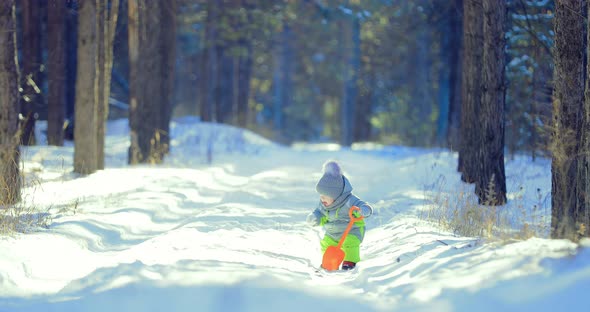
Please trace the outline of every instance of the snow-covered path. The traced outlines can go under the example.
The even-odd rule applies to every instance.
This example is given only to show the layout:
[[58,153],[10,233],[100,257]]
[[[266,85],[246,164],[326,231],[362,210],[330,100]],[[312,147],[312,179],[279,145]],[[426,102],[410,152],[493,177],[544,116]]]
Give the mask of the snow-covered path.
[[[395,148],[333,150],[330,146],[303,145],[292,148],[277,147],[249,134],[235,134],[236,129],[192,123],[185,119],[173,124],[173,152],[165,165],[128,167],[124,163],[127,134],[123,125],[113,123],[107,143],[107,169],[86,177],[76,177],[65,168],[71,167],[71,148],[36,147],[25,151],[25,166],[40,183],[26,190],[28,201],[39,207],[50,207],[54,216],[51,228],[24,235],[0,238],[0,311],[275,311],[333,311],[406,310],[467,311],[474,310],[553,310],[556,305],[567,310],[583,305],[575,295],[590,290],[590,252],[570,242],[535,239],[504,245],[445,233],[416,217],[425,203],[425,190],[441,176],[445,177],[450,192],[460,182],[454,170],[457,155],[444,151]],[[340,273],[318,276],[313,269],[321,263],[319,244],[321,229],[308,227],[303,220],[319,200],[314,189],[323,162],[328,159],[339,159],[358,196],[373,204],[376,214],[367,220],[368,230],[362,249],[363,260],[355,273]],[[525,198],[537,188],[545,190],[551,185],[546,163],[529,163],[517,160],[508,163],[509,185],[524,186]],[[215,155],[212,165],[206,164],[206,130],[213,131],[218,141],[231,143],[214,147]],[[237,141],[243,145],[237,150],[229,150]]]

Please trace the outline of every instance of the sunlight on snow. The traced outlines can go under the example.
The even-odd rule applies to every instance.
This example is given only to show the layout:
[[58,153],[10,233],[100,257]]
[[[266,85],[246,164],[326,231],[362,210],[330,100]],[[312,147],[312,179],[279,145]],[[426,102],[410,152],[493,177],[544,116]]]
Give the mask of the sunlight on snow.
[[[24,171],[33,183],[22,191],[25,203],[49,210],[53,218],[50,227],[30,234],[0,239],[0,307],[18,305],[29,311],[46,310],[49,302],[60,303],[56,310],[69,312],[95,306],[113,309],[128,305],[144,310],[161,304],[161,294],[167,293],[167,302],[192,302],[180,306],[181,310],[199,303],[204,309],[259,311],[272,306],[287,305],[286,311],[315,309],[347,311],[372,310],[417,310],[470,311],[495,307],[489,300],[531,308],[540,299],[561,303],[560,298],[581,289],[590,278],[586,257],[580,260],[577,245],[570,242],[538,238],[504,244],[443,232],[433,224],[417,218],[431,196],[441,193],[453,195],[461,184],[455,167],[457,154],[446,151],[363,144],[347,149],[331,143],[311,144],[298,143],[292,148],[280,147],[245,130],[217,124],[199,123],[197,119],[185,118],[172,123],[173,146],[169,158],[160,166],[126,166],[129,133],[126,122],[120,120],[108,125],[106,169],[84,177],[71,173],[73,147],[28,147],[23,157]],[[322,255],[319,243],[324,231],[305,225],[306,216],[318,203],[315,184],[321,175],[321,166],[328,159],[337,159],[354,186],[354,193],[374,206],[374,215],[367,219],[367,232],[361,248],[362,261],[353,273],[318,273]],[[505,207],[543,205],[538,197],[547,198],[550,188],[549,161],[532,163],[519,157],[507,162],[507,177],[515,203],[510,203]],[[212,148],[213,158],[210,164],[206,161],[207,148]],[[514,299],[505,288],[517,293],[527,292]]]

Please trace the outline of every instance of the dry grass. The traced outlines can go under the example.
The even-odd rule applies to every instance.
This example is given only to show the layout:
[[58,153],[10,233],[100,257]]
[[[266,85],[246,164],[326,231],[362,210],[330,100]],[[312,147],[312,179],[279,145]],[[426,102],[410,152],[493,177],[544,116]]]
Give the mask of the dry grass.
[[42,212],[34,207],[26,206],[19,203],[8,207],[4,207],[0,215],[0,235],[7,235],[15,233],[22,233],[29,232],[33,229],[41,227],[44,228],[48,228],[52,221],[51,215],[47,212]]
[[[53,220],[52,214],[50,212],[51,206],[44,208],[35,204],[34,199],[35,190],[39,188],[41,184],[39,179],[32,179],[24,185],[23,181],[27,181],[21,169],[17,177],[18,181],[10,181],[11,177],[0,176],[0,185],[5,191],[3,192],[4,196],[0,197],[0,235],[11,235],[15,233],[24,233],[33,231],[40,228],[48,228]],[[77,207],[77,202],[60,208],[60,213],[73,211],[75,214]],[[13,187],[17,183],[22,183],[19,192],[15,192]],[[34,190],[27,193],[20,191],[25,188]],[[23,168],[22,162],[19,168]]]
[[[36,228],[48,228],[52,221],[52,217],[49,211],[50,208],[43,210],[33,204],[30,204],[31,201],[21,197],[19,201],[12,198],[5,198],[4,200],[0,200],[0,235],[9,235],[15,233],[22,233],[29,232]],[[0,177],[0,184],[7,185],[3,177]]]
[[482,204],[478,204],[478,199],[473,190],[474,185],[461,184],[458,189],[447,191],[445,176],[441,176],[425,193],[428,208],[422,211],[421,218],[435,223],[444,230],[450,231],[457,235],[503,240],[505,241],[527,239],[534,236],[539,237],[547,237],[549,224],[546,219],[546,212],[541,210],[546,208],[546,198],[537,190],[538,195],[537,202],[530,207],[526,204],[522,194],[509,199],[509,204],[501,206],[494,205],[494,197],[493,184],[490,183],[486,191],[489,202]]
[[162,142],[162,134],[166,134],[164,130],[157,129],[154,134],[154,135],[150,141],[150,150],[146,162],[150,164],[160,164],[164,161],[164,156],[169,152],[169,147],[167,143]]

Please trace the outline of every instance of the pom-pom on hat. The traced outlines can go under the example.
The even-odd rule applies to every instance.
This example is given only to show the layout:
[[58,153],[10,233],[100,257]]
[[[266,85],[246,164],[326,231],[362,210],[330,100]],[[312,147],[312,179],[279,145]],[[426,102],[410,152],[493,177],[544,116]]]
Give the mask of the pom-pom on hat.
[[334,199],[338,198],[343,191],[344,187],[344,182],[343,178],[342,171],[338,163],[334,161],[329,161],[323,164],[323,175],[319,181],[316,186],[316,190],[319,194],[326,195]]

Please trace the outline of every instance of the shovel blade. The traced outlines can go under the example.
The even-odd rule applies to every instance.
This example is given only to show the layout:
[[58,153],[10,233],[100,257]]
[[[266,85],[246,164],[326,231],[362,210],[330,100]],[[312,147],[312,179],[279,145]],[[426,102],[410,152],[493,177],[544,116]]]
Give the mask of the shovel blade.
[[326,250],[323,256],[322,265],[323,268],[330,271],[338,270],[345,256],[345,252],[341,249],[335,246],[329,246]]

